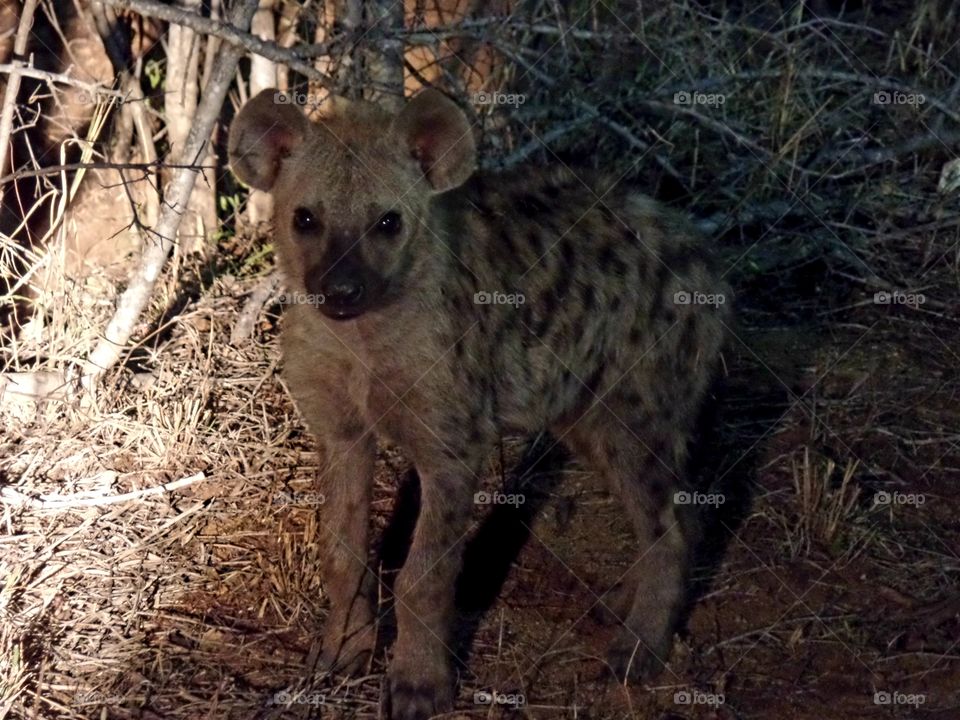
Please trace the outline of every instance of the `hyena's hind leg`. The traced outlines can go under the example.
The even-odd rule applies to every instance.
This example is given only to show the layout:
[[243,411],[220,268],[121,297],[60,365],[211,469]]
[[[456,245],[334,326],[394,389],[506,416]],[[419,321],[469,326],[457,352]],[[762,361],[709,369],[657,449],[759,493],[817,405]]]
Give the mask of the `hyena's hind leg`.
[[601,597],[602,605],[615,620],[619,630],[609,652],[608,661],[619,678],[635,680],[651,677],[660,671],[669,658],[676,624],[684,604],[692,552],[696,537],[696,520],[691,506],[675,503],[674,493],[683,487],[683,452],[677,452],[687,440],[673,429],[658,428],[655,420],[628,415],[629,409],[596,408],[573,427],[565,438],[574,452],[602,477],[612,495],[619,499],[634,529],[638,552],[631,565],[611,592]]

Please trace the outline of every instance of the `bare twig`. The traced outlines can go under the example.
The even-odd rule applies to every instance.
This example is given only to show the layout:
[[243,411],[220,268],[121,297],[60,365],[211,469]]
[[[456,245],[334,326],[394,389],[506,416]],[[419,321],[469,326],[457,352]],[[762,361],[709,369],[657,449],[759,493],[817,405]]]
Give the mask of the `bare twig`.
[[510,168],[519,164],[539,150],[545,147],[549,147],[551,143],[559,138],[567,135],[589,123],[594,121],[594,116],[580,117],[565,123],[559,124],[552,127],[547,131],[524,144],[505,157],[484,164],[485,167],[498,168]]
[[455,24],[428,28],[418,27],[383,32],[403,36],[408,42],[425,44],[435,40],[466,36],[481,39],[490,39],[484,31],[492,29],[535,34],[548,36],[607,42],[615,39],[637,42],[639,38],[634,34],[566,27],[544,23],[530,22],[510,17],[486,17],[465,20]]
[[[18,62],[13,64],[4,94],[2,108],[0,112],[0,174],[4,173],[9,162],[9,147],[13,121],[13,117],[16,107],[16,102],[20,87],[21,75],[20,68],[27,67],[22,63]],[[2,190],[0,190],[0,196],[2,196]]]
[[[168,33],[166,92],[165,97],[166,125],[170,156],[177,156],[188,135],[197,108],[200,56],[200,36],[187,27],[176,25]],[[184,255],[204,249],[203,239],[207,232],[212,232],[216,225],[216,191],[217,179],[215,173],[204,171],[202,182],[195,186],[189,202],[189,217],[179,230],[179,248]],[[200,0],[184,0],[183,5],[195,8],[202,8]],[[204,164],[215,164],[215,158],[211,155],[203,159]]]
[[43,168],[18,170],[0,178],[0,184],[16,179],[45,176],[80,170],[108,169],[123,170],[141,170],[146,172],[154,170],[173,169],[181,169],[216,170],[216,165],[180,164],[166,163],[159,161],[151,162],[82,162],[48,166]]
[[49,72],[32,67],[17,63],[5,63],[0,65],[0,73],[9,74],[16,72],[22,77],[27,77],[48,82],[72,86],[86,91],[92,95],[96,94],[123,99],[123,93],[104,87],[95,83],[86,82],[73,77],[66,73]]
[[20,18],[14,44],[14,53],[19,56],[25,55],[27,47],[28,37],[33,24],[34,15],[38,4],[38,0],[25,0],[23,8]]

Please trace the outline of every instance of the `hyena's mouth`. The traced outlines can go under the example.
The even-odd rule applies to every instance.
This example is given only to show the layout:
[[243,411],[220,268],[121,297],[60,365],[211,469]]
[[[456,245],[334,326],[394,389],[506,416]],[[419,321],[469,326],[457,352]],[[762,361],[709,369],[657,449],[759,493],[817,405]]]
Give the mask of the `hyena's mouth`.
[[353,305],[341,306],[330,303],[324,303],[319,305],[320,311],[326,316],[332,319],[343,321],[353,319],[363,314],[366,310],[366,306],[351,306]]
[[345,320],[357,317],[369,308],[372,288],[368,278],[361,273],[348,271],[348,266],[331,270],[311,269],[304,278],[305,285],[309,292],[313,292],[319,300],[316,306],[325,316],[337,320]]

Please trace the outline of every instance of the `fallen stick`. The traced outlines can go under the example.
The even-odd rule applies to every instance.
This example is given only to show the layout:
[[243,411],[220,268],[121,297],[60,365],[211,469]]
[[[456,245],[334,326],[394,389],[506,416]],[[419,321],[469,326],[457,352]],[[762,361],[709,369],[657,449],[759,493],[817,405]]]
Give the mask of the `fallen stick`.
[[[45,510],[57,510],[110,505],[173,492],[182,488],[207,479],[203,471],[194,475],[160,485],[117,495],[108,495],[92,496],[91,492],[86,492],[63,496],[57,495],[45,495],[40,499],[36,499],[19,492],[11,487],[0,488],[0,502],[17,507]],[[103,475],[117,475],[109,471]]]
[[253,336],[257,320],[263,308],[280,286],[281,280],[278,272],[274,271],[260,281],[256,287],[251,293],[242,311],[231,332],[230,345],[237,346],[243,344]]
[[0,374],[0,406],[18,398],[27,398],[34,401],[51,400],[68,400],[76,396],[76,387],[70,381],[65,373],[60,372],[38,371],[40,372],[13,372]]

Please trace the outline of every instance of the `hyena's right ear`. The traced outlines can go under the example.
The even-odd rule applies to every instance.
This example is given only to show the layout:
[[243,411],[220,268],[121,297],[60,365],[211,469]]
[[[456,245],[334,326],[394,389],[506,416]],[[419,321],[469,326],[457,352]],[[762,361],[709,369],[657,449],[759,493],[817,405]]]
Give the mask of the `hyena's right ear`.
[[286,96],[274,89],[266,89],[247,102],[233,121],[229,130],[228,145],[229,162],[235,175],[247,185],[265,191],[271,190],[277,179],[281,163],[305,138],[309,129],[309,121],[296,105],[291,104]]

